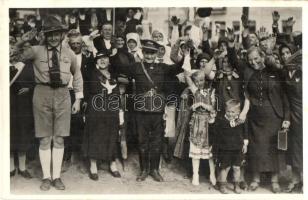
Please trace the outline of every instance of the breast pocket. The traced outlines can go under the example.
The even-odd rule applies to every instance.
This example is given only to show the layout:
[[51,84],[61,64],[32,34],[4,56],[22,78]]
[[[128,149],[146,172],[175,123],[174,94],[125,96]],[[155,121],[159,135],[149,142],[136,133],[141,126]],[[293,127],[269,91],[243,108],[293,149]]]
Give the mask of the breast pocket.
[[61,56],[60,65],[61,78],[63,82],[64,83],[70,82],[69,81],[70,79],[72,74],[70,70],[71,66],[71,59],[68,57],[63,56],[62,58]]
[[71,59],[69,57],[63,56],[60,61],[60,71],[63,73],[69,74],[71,73],[70,71],[71,63]]
[[41,73],[44,73],[49,71],[48,60],[46,59],[41,59],[36,61],[35,60],[35,65],[37,70]]

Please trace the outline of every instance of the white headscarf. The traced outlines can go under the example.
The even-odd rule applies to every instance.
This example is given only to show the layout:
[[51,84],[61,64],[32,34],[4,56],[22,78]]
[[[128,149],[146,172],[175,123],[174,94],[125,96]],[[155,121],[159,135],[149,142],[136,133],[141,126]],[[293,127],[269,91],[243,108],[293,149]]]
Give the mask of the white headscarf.
[[[140,39],[138,34],[136,33],[128,33],[126,36],[126,42],[127,44],[129,40],[133,40],[137,43],[136,47],[132,50],[129,48],[128,48],[128,52],[133,54],[135,58],[136,61],[142,60],[143,59],[143,55],[142,53]],[[128,45],[126,46],[128,47]]]
[[170,58],[171,51],[171,47],[166,45],[169,43],[168,42],[167,37],[166,38],[163,32],[164,31],[158,30],[160,29],[156,29],[154,30],[153,30],[152,34],[152,38],[153,40],[153,35],[154,33],[158,33],[162,34],[163,38],[163,41],[157,41],[158,45],[159,43],[160,45],[165,47],[165,55],[163,57],[163,61],[164,59],[163,63],[170,65],[173,64],[172,60]]

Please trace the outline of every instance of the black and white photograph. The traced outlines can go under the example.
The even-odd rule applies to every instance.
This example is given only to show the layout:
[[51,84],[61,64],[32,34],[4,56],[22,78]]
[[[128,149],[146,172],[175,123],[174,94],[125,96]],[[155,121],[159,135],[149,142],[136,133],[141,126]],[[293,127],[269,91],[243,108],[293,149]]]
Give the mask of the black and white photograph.
[[11,175],[7,180],[10,195],[22,199],[23,195],[37,195],[43,198],[53,195],[134,195],[188,195],[213,195],[219,197],[228,194],[251,197],[261,194],[272,195],[288,195],[303,198],[303,55],[303,8],[279,6],[243,6],[239,4],[223,7],[203,6],[173,7],[177,4],[169,7],[127,6],[114,3],[113,7],[96,4],[80,8],[79,4],[62,7],[56,6],[21,7],[17,4],[7,10],[9,20],[4,22],[9,29],[5,31],[9,38],[7,53],[3,55],[9,62],[3,66],[7,81],[7,100],[7,137],[9,162],[2,162],[9,170],[4,171],[3,176]]

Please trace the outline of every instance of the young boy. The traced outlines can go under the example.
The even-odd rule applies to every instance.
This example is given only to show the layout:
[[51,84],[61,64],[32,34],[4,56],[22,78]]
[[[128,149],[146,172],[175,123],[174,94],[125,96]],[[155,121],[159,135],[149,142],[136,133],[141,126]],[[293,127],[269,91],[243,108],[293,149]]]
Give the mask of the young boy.
[[217,119],[216,124],[217,128],[216,139],[216,145],[218,152],[218,161],[220,169],[218,180],[219,182],[219,188],[220,192],[224,194],[228,193],[226,189],[227,180],[227,176],[229,171],[231,167],[233,168],[234,184],[234,193],[242,193],[239,186],[240,178],[240,168],[243,154],[246,154],[247,150],[248,141],[247,136],[247,126],[238,120],[241,110],[241,106],[239,100],[231,99],[226,102],[225,107],[225,116]]

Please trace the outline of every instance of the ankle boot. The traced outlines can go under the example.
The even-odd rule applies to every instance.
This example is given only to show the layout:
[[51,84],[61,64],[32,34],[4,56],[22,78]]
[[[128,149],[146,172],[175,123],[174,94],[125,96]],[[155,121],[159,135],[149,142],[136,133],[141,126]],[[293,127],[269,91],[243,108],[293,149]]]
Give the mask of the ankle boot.
[[162,182],[164,181],[163,177],[161,176],[159,172],[160,156],[160,150],[158,149],[154,149],[151,151],[150,158],[150,174],[153,178],[155,181]]
[[138,176],[136,180],[139,182],[143,181],[147,178],[149,171],[148,173],[149,169],[149,153],[148,151],[144,149],[140,149],[139,156],[139,160],[141,172]]
[[166,162],[166,163],[170,163],[172,159],[172,156],[169,145],[169,138],[164,137],[163,140],[162,149],[162,153],[163,157]]

